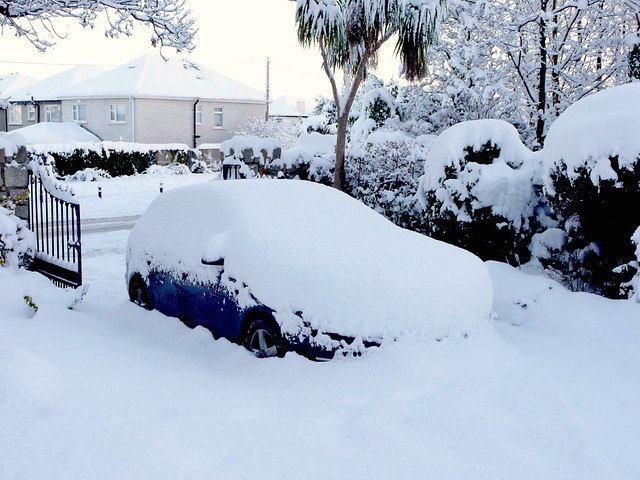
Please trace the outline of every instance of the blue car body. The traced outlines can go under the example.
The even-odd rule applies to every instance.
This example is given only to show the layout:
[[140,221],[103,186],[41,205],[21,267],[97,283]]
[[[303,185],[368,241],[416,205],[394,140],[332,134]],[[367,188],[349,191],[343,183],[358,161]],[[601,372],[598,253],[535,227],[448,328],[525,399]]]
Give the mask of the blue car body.
[[[149,297],[150,307],[168,316],[179,318],[187,326],[191,328],[201,326],[209,330],[216,339],[223,337],[242,346],[247,326],[252,319],[261,318],[268,320],[277,328],[277,323],[270,308],[260,304],[244,309],[239,306],[234,294],[219,284],[200,284],[174,278],[171,274],[153,271],[145,281]],[[285,351],[293,351],[313,360],[328,360],[333,358],[340,345],[351,345],[355,338],[332,333],[327,334],[338,344],[336,348],[328,349],[315,343],[313,339],[319,332],[310,329],[310,336],[296,337],[282,336]],[[379,346],[376,341],[363,341],[364,347]]]

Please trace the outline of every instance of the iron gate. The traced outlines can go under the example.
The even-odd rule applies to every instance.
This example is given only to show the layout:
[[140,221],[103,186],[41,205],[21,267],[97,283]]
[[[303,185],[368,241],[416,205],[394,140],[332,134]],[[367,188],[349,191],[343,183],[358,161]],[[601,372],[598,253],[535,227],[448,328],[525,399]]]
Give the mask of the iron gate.
[[66,200],[47,189],[48,182],[44,182],[40,171],[33,172],[29,171],[29,227],[36,235],[36,251],[33,262],[30,268],[50,278],[57,286],[77,288],[82,285],[81,232],[80,223],[80,205],[71,201]]

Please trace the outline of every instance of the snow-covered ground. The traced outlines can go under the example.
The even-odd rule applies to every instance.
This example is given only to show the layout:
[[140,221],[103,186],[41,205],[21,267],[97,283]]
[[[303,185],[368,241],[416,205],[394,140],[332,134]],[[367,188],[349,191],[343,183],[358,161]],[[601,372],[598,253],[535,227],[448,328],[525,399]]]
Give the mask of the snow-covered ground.
[[[216,341],[203,329],[190,330],[175,319],[129,304],[124,283],[124,252],[130,226],[158,193],[161,180],[165,189],[189,183],[213,180],[213,176],[188,175],[184,176],[143,176],[73,184],[87,222],[83,237],[85,283],[90,284],[86,297],[73,311],[67,308],[77,293],[60,291],[39,275],[0,268],[0,479],[267,479],[368,478],[628,480],[640,478],[640,313],[640,304],[569,292],[550,280],[492,262],[488,263],[494,286],[496,319],[493,328],[473,337],[430,342],[406,338],[360,357],[316,364],[291,353],[283,359],[258,360],[242,348],[223,340]],[[24,302],[27,294],[39,308],[36,312]],[[97,197],[97,186],[102,186],[103,199]]]

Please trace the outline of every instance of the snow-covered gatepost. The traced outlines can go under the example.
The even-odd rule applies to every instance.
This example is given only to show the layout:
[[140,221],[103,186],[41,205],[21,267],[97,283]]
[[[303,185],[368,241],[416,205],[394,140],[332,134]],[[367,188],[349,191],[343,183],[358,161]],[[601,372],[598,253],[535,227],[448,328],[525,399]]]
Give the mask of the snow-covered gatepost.
[[28,187],[29,179],[27,167],[28,157],[25,147],[20,147],[17,152],[13,157],[7,157],[4,149],[0,149],[0,199],[8,198],[15,199],[15,215],[24,220],[28,220],[28,208],[26,198],[28,194]]

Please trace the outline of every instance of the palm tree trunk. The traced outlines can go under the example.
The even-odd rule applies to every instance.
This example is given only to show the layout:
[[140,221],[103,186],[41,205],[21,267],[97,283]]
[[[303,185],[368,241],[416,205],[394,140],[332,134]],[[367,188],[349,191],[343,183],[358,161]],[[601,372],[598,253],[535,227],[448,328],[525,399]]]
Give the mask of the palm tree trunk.
[[346,182],[345,163],[345,157],[348,117],[350,112],[346,112],[338,118],[338,126],[336,144],[336,153],[334,177],[334,187],[343,192]]

